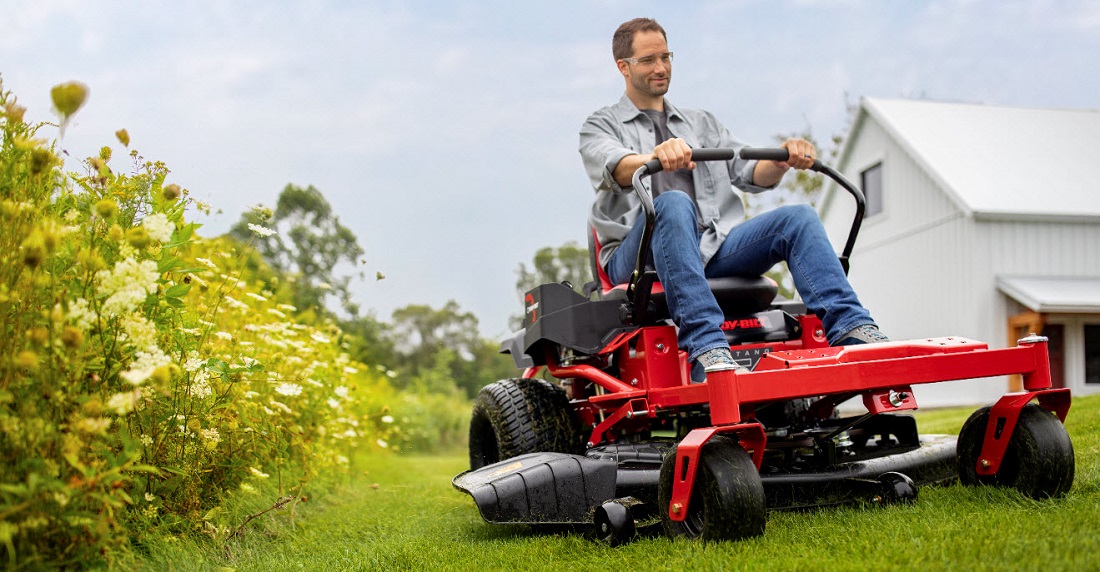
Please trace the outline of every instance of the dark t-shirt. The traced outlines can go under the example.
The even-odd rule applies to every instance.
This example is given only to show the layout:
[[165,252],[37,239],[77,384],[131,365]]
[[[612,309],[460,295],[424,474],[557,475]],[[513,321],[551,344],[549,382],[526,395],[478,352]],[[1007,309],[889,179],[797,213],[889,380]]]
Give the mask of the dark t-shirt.
[[[694,202],[696,200],[694,183],[691,170],[685,168],[670,172],[663,171],[653,176],[651,188],[653,197],[657,197],[663,192],[669,190],[680,190],[689,195]],[[655,144],[659,144],[673,137],[667,126],[667,115],[664,111],[648,110],[641,110],[651,119],[655,127]]]

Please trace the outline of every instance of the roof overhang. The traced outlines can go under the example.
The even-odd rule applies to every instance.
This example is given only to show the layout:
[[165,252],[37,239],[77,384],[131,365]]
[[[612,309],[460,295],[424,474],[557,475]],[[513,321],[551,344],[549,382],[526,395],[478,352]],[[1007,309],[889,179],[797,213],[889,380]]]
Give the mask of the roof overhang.
[[1049,277],[1027,276],[1001,276],[996,279],[997,289],[1034,312],[1047,313],[1100,313],[1100,277]]

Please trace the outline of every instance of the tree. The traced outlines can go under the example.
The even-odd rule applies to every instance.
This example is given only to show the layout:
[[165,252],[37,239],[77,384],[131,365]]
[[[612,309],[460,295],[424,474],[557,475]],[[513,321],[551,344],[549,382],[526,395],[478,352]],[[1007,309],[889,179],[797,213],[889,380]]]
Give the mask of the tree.
[[[326,304],[331,295],[339,302],[344,311],[353,316],[357,315],[358,307],[352,302],[349,290],[350,276],[338,274],[337,267],[343,263],[355,268],[363,252],[354,233],[340,223],[331,206],[318,189],[311,186],[304,188],[288,184],[279,196],[275,211],[257,208],[243,214],[239,222],[232,227],[230,234],[243,242],[252,240],[256,249],[271,266],[293,283],[292,288],[295,305],[300,309],[314,308],[323,313],[327,313]],[[275,234],[257,232],[256,227],[274,227]]]
[[567,282],[575,289],[579,289],[592,280],[589,250],[580,246],[575,242],[571,241],[559,247],[543,247],[536,252],[533,261],[533,268],[529,270],[525,264],[520,263],[517,273],[518,277],[516,284],[520,300],[525,292],[541,284]]
[[393,381],[397,387],[442,394],[459,388],[472,398],[482,386],[498,379],[515,376],[515,367],[511,359],[499,353],[497,344],[481,338],[478,331],[478,319],[471,313],[462,311],[458,303],[452,300],[439,309],[426,305],[409,305],[394,311],[392,324],[387,331],[403,374]]

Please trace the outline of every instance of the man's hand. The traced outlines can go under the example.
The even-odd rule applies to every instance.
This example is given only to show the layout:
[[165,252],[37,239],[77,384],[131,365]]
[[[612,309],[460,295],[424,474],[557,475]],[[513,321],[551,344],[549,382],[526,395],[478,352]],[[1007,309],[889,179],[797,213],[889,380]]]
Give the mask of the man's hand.
[[624,157],[617,165],[614,170],[613,175],[617,183],[623,187],[628,187],[631,183],[633,173],[645,163],[654,158],[660,160],[663,171],[671,171],[685,168],[694,170],[696,163],[690,160],[692,150],[681,138],[672,138],[656,146],[652,154],[635,154]]
[[685,168],[689,169],[693,169],[697,166],[691,159],[692,149],[681,138],[671,138],[660,144],[655,147],[653,153],[653,158],[660,159],[663,171],[672,171]]
[[790,157],[786,162],[772,161],[759,161],[753,172],[753,183],[758,186],[769,187],[776,185],[790,168],[801,169],[807,169],[813,166],[816,156],[816,150],[812,144],[802,138],[791,138],[779,146],[788,150]]
[[789,150],[790,157],[787,162],[783,162],[777,163],[785,169],[789,168],[802,169],[807,169],[813,166],[816,157],[816,151],[813,145],[809,142],[800,138],[790,138],[779,147]]

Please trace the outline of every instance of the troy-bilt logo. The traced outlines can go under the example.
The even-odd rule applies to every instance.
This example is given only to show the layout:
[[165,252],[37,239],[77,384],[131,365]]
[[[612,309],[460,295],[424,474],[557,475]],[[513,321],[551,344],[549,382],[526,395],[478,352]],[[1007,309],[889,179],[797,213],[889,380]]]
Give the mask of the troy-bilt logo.
[[767,325],[762,319],[754,317],[755,318],[750,318],[734,320],[726,320],[721,326],[721,330],[735,330],[740,329],[744,330],[749,329],[758,329],[766,327]]
[[525,297],[525,307],[526,313],[530,315],[530,322],[533,323],[536,321],[537,315],[538,302],[536,302],[532,294],[528,293]]

